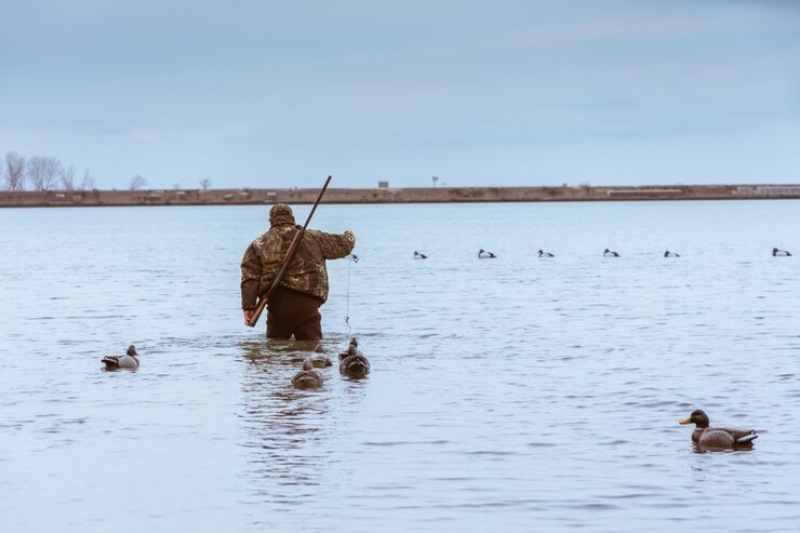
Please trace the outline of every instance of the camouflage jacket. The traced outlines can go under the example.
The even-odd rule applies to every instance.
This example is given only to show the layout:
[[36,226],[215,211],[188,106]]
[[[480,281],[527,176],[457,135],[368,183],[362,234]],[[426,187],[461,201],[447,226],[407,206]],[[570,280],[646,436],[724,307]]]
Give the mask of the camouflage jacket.
[[[344,235],[330,234],[315,230],[306,230],[289,267],[279,285],[313,296],[323,303],[327,300],[329,291],[328,277],[325,260],[345,257],[351,252],[355,244],[355,240]],[[284,257],[295,235],[303,227],[290,224],[280,224],[271,227],[267,232],[254,240],[246,250],[241,263],[241,286],[242,308],[246,310],[255,308],[258,297],[267,291],[278,272]]]

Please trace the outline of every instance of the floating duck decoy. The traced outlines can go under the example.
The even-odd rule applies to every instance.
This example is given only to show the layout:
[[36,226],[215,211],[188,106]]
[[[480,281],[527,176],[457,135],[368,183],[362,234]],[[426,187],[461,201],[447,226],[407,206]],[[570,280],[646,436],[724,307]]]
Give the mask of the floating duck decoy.
[[491,252],[488,252],[482,249],[480,249],[478,253],[478,258],[482,259],[487,258],[496,258],[495,254]]
[[789,251],[776,248],[773,248],[772,253],[773,256],[779,257],[783,257],[792,256],[792,255]]
[[693,432],[691,437],[693,442],[702,448],[713,449],[745,449],[752,446],[752,441],[756,439],[758,435],[755,430],[737,428],[733,427],[710,427],[709,419],[705,412],[699,409],[692,412],[689,418],[680,421],[681,425],[694,423],[696,427]]
[[610,249],[606,248],[603,255],[606,257],[620,257],[620,255],[618,252],[609,250]]
[[315,370],[311,359],[305,359],[302,366],[302,370],[295,373],[292,378],[292,383],[295,388],[300,389],[312,389],[321,387],[324,381],[321,374]]
[[314,368],[324,368],[333,366],[331,359],[327,356],[323,354],[316,354],[307,358],[311,363]]
[[130,345],[127,350],[126,354],[121,356],[115,355],[110,355],[103,357],[101,361],[105,364],[105,370],[118,370],[123,369],[134,370],[138,369],[139,365],[138,354],[134,345]]
[[358,348],[358,343],[357,338],[353,337],[347,350],[343,353],[339,354],[340,363],[339,368],[341,374],[350,378],[357,379],[365,377],[370,372],[370,365],[368,360]]
[[539,249],[538,252],[538,256],[541,257],[550,257],[548,258],[554,257],[553,253],[545,252],[543,250]]
[[315,346],[314,351],[316,353],[322,354],[327,353],[327,348],[320,342]]
[[427,259],[427,255],[417,252],[419,251],[414,251],[414,259]]
[[668,250],[664,252],[664,256],[665,258],[672,257],[679,257],[681,256],[677,253],[676,253]]

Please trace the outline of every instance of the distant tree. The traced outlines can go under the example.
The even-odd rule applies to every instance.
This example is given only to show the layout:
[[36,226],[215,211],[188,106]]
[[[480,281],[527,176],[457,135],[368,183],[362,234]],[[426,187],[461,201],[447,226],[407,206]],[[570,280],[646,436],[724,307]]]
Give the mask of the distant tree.
[[64,190],[68,191],[72,191],[75,189],[74,180],[74,167],[71,166],[67,169],[62,169],[60,173],[61,182]]
[[203,178],[205,179],[201,179],[199,183],[204,190],[208,189],[211,184],[211,180],[208,178]]
[[136,190],[143,189],[147,185],[146,181],[141,175],[137,174],[131,178],[129,189],[132,190]]
[[24,190],[26,171],[26,163],[25,158],[12,151],[7,152],[3,161],[3,169],[0,175],[3,179],[3,185],[6,190],[15,191]]
[[44,157],[34,156],[28,161],[27,170],[27,175],[35,191],[51,190],[56,182],[57,177],[62,173],[62,166],[59,160],[53,157],[46,158]]
[[436,184],[439,179],[438,176],[434,176],[432,177],[433,187],[436,187]]
[[94,180],[90,173],[89,169],[86,169],[84,173],[83,179],[79,187],[80,190],[87,190],[94,189]]

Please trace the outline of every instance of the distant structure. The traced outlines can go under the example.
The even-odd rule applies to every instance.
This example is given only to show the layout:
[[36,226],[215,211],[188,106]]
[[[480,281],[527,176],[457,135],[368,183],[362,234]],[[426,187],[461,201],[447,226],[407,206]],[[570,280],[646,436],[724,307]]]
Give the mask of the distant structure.
[[378,188],[384,189],[388,189],[389,185],[389,182],[387,181],[379,181],[378,184]]

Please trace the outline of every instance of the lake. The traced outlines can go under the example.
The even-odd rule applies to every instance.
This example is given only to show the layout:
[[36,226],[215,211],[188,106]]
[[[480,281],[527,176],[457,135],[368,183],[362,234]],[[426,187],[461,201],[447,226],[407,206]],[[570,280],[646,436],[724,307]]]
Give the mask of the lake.
[[[248,243],[267,228],[268,206],[0,209],[0,306],[2,445],[0,453],[0,528],[3,532],[274,531],[374,532],[439,531],[702,531],[763,532],[796,531],[800,520],[800,297],[800,200],[771,201],[361,205],[320,205],[310,226],[332,232],[355,231],[357,260],[330,261],[331,296],[322,309],[326,345],[334,357],[354,334],[373,368],[366,380],[349,381],[330,368],[320,391],[294,391],[289,380],[313,345],[264,340],[264,320],[254,329],[243,326],[239,293],[239,262]],[[697,454],[690,441],[691,427],[677,425],[696,408],[704,408],[713,422],[755,428],[760,434],[752,451]],[[142,357],[138,372],[105,372],[99,359],[134,343]],[[772,257],[773,246],[796,252],[793,257]],[[302,224],[311,206],[295,206],[296,217]],[[478,260],[479,248],[496,253],[496,259]],[[620,258],[602,257],[605,247],[620,252]],[[413,260],[413,251],[426,253],[428,260]],[[539,248],[556,255],[539,259]],[[681,257],[664,258],[669,248]]]

